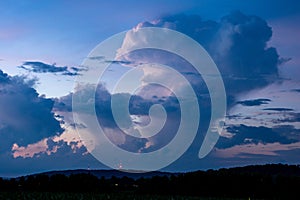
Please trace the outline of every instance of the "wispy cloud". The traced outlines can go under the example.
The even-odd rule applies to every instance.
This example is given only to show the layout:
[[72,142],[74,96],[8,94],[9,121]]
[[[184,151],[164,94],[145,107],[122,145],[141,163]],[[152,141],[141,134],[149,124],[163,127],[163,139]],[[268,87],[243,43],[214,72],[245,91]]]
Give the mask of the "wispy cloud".
[[271,143],[288,144],[300,142],[298,135],[300,133],[300,129],[296,129],[294,126],[284,125],[280,125],[270,128],[262,126],[259,127],[249,126],[242,124],[240,125],[235,125],[227,127],[227,132],[231,134],[231,137],[221,137],[217,144],[217,148],[221,149],[225,149],[230,148],[234,146],[241,145],[250,145],[254,144],[256,145],[260,143],[263,144]]
[[263,99],[257,99],[249,100],[239,101],[235,103],[240,104],[244,106],[259,106],[263,104],[267,104],[272,101],[269,99],[261,98]]
[[290,122],[288,123],[300,122],[300,113],[292,112],[287,112],[289,113],[285,113],[284,116],[274,120],[275,123],[283,123]]
[[292,89],[291,92],[296,92],[300,93],[300,89]]
[[266,108],[262,110],[273,111],[280,111],[278,112],[285,111],[292,111],[295,109],[287,108]]
[[253,161],[253,155],[260,155],[265,156],[265,159],[267,159],[267,156],[275,156],[280,157],[281,152],[289,152],[293,150],[300,149],[300,142],[285,144],[284,145],[277,142],[273,143],[269,143],[265,144],[260,142],[261,143],[253,144],[255,143],[250,144],[246,144],[234,146],[227,149],[216,149],[215,155],[218,157],[227,158],[238,158],[236,159],[245,158],[252,158]]
[[85,71],[86,69],[87,68],[79,67],[74,67],[60,66],[56,66],[56,64],[47,64],[43,62],[37,61],[26,61],[20,66],[18,67],[30,72],[39,73],[51,73],[64,75],[69,76],[75,76],[80,75],[80,71]]
[[132,64],[132,62],[131,61],[121,60],[109,60],[105,61],[105,62],[113,64],[124,64],[125,65]]

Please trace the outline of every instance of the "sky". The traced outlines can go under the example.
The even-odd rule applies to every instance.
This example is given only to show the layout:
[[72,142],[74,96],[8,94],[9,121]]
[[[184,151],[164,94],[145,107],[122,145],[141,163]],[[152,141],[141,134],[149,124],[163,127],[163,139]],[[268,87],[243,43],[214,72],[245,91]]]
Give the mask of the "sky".
[[[170,72],[158,67],[145,66],[137,67],[136,63],[157,63],[170,66],[181,74],[190,84],[195,93],[200,110],[200,119],[194,120],[191,110],[187,122],[187,127],[192,128],[190,121],[196,121],[198,126],[194,138],[188,146],[183,142],[176,145],[183,148],[182,155],[163,151],[162,156],[177,158],[160,170],[167,171],[183,171],[271,163],[299,164],[300,154],[300,62],[300,3],[294,0],[212,1],[207,0],[121,1],[114,0],[103,2],[94,0],[80,1],[15,1],[0,1],[0,176],[9,177],[53,170],[86,168],[99,169],[117,168],[133,169],[132,165],[125,166],[127,161],[118,158],[111,167],[100,159],[104,151],[108,158],[115,154],[103,150],[104,142],[106,138],[117,147],[127,152],[143,154],[154,152],[171,143],[174,137],[174,130],[178,129],[183,105],[175,96],[174,91],[188,91],[181,81],[171,79]],[[165,51],[147,50],[132,52],[124,56],[108,59],[93,54],[97,49],[97,45],[119,33],[123,33],[119,53],[137,45],[144,45],[143,40],[132,42],[130,31],[139,30],[146,27],[167,28],[184,34],[190,37],[204,48],[217,66],[223,81],[226,94],[226,115],[223,129],[219,133],[218,140],[207,155],[199,160],[198,154],[206,132],[209,128],[212,106],[209,87],[206,82],[205,75],[197,73],[187,60]],[[78,81],[89,74],[93,74],[87,64],[100,62],[110,64],[97,86],[78,85]],[[130,115],[122,113],[121,117],[126,116],[117,122],[109,103],[113,98],[119,105],[131,95],[128,107]],[[137,128],[149,124],[156,129],[163,128],[155,136],[145,137],[138,134]],[[106,137],[96,138],[89,110],[93,105],[94,114]],[[124,74],[131,72],[130,78],[125,81],[128,90],[114,90],[115,86]],[[150,83],[168,79],[172,86],[165,88]],[[129,88],[137,82],[138,79],[143,86],[130,94]],[[76,107],[72,107],[73,96],[83,98]],[[165,107],[166,113],[161,115],[160,107],[150,107],[156,103]],[[157,156],[154,163],[158,165],[164,161]],[[96,102],[90,105],[89,96],[95,93],[92,100]],[[136,166],[139,161],[127,159]],[[164,117],[165,123],[162,128],[160,122]],[[186,106],[190,109],[196,109],[191,106]]]

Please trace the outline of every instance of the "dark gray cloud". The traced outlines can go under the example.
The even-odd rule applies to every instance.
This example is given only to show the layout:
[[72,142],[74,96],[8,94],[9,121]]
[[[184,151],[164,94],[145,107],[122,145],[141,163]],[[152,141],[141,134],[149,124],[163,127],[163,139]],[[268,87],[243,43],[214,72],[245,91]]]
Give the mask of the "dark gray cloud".
[[60,122],[56,120],[53,112],[52,111],[54,101],[38,94],[35,89],[32,88],[34,81],[25,79],[25,77],[14,76],[14,77],[9,76],[0,70],[0,147],[0,152],[10,151],[13,144],[16,143],[22,146],[37,142],[41,139],[61,134],[63,130],[60,125]]
[[[15,76],[9,76],[0,69],[0,159],[2,164],[0,166],[0,176],[16,176],[21,175],[54,169],[77,168],[85,168],[89,167],[94,168],[106,168],[89,154],[84,146],[78,143],[79,141],[68,142],[61,140],[53,140],[62,134],[64,130],[61,126],[64,121],[64,117],[53,113],[54,100],[45,98],[44,96],[40,96],[34,88],[35,80],[29,80],[25,77]],[[46,140],[47,149],[43,151],[43,141]],[[37,152],[32,155],[32,151]]]
[[295,92],[299,92],[300,94],[300,89],[293,89],[290,91]]
[[[277,78],[279,57],[274,47],[267,47],[267,43],[270,39],[272,35],[272,30],[270,26],[268,26],[267,22],[256,16],[249,16],[245,15],[240,12],[234,12],[222,18],[220,24],[220,28],[217,33],[216,42],[211,47],[212,55],[223,73],[236,77],[247,78],[244,82],[246,86],[239,89],[250,89],[270,83],[269,78]],[[250,83],[253,84],[251,87]]]
[[22,66],[19,67],[22,68],[26,70],[38,73],[45,73],[49,72],[52,73],[63,72],[67,71],[68,68],[66,66],[64,67],[59,67],[55,65],[57,64],[52,64],[52,65],[41,62],[35,61],[26,61],[28,62],[24,62]]
[[[126,93],[110,94],[103,84],[99,84],[95,93],[95,105],[98,121],[101,127],[112,130],[106,133],[108,138],[113,141],[117,138],[125,138],[123,143],[117,144],[119,147],[132,152],[147,152],[156,150],[167,144],[174,136],[177,130],[180,120],[180,107],[177,99],[173,96],[165,97],[159,97],[154,94],[149,96],[152,98],[149,98],[138,95],[133,95]],[[115,121],[111,108],[111,99],[114,98],[119,102],[125,102],[125,99],[130,96],[129,106],[128,104],[130,115],[139,118],[143,118],[146,124],[150,121],[148,116],[151,105],[159,104],[164,107],[168,115],[165,125],[161,131],[154,136],[149,138],[137,138],[124,133],[118,126]],[[77,89],[75,95],[78,96],[82,99],[82,103],[80,106],[79,112],[84,112],[89,113],[89,110],[85,108],[90,101],[88,98],[90,93],[94,91],[94,87],[86,86]],[[69,112],[72,111],[72,97],[74,94],[71,93],[63,97],[55,99],[56,102],[54,106],[55,111]],[[124,114],[124,121],[131,121],[132,119]],[[134,124],[139,125],[143,124],[144,122],[133,122]],[[151,140],[151,145],[146,148],[146,144],[150,142]],[[77,112],[77,110],[73,110],[73,112]],[[75,125],[78,129],[78,124]]]
[[55,103],[54,102],[54,106],[53,110],[55,111],[72,112],[72,93],[71,93],[67,95],[59,98],[55,98],[53,99]]
[[125,64],[123,65],[131,64],[131,62],[130,61],[120,60],[107,60],[104,62],[114,64]]
[[69,76],[77,76],[81,74],[77,72],[71,72],[67,71],[69,72],[63,72],[62,75]]
[[5,84],[9,82],[11,80],[7,77],[9,76],[1,70],[0,71],[0,84]]
[[272,143],[289,144],[294,143],[300,141],[300,129],[297,129],[293,126],[280,125],[272,128],[265,127],[261,126],[259,127],[249,126],[243,124],[239,125],[235,125],[227,127],[227,132],[233,134],[231,138],[221,137],[218,142],[217,145],[218,148],[222,148],[224,149],[238,145],[264,143],[262,144]]
[[237,104],[240,104],[244,106],[259,106],[263,104],[270,104],[268,103],[272,101],[269,99],[261,98],[263,99],[256,99],[250,100],[238,101]]
[[[134,95],[127,93],[123,93],[111,94],[106,88],[104,84],[99,84],[95,92],[93,87],[89,86],[89,85],[76,89],[75,93],[81,97],[83,102],[82,107],[84,107],[89,101],[89,99],[83,99],[90,97],[89,93],[95,93],[95,101],[96,111],[101,115],[112,120],[111,111],[111,102],[112,96],[118,100],[116,101],[122,102],[130,96],[129,106],[129,110],[132,115],[148,115],[149,110],[152,105],[156,104],[160,104],[168,111],[175,111],[179,109],[179,104],[177,99],[173,96],[164,97],[159,97],[154,93],[152,96],[147,93],[147,97],[140,95]],[[56,111],[61,111],[72,112],[72,100],[74,93],[69,93],[68,95],[58,98],[53,99],[55,102],[53,110]],[[85,110],[87,112],[89,111]]]
[[56,66],[56,64],[47,64],[42,62],[36,61],[26,61],[20,66],[18,67],[28,71],[38,73],[57,73],[62,75],[71,76],[76,76],[81,74],[78,72],[86,70],[85,68],[74,67],[60,66]]
[[273,111],[279,111],[277,112],[286,111],[292,111],[295,109],[287,108],[266,108],[262,110]]
[[300,129],[295,128],[293,125],[279,125],[274,127],[273,126],[273,130],[283,136],[290,140],[293,140],[299,142],[300,140]]
[[288,122],[291,123],[296,122],[300,122],[300,113],[292,112],[287,112],[283,114],[285,115],[284,116],[274,120],[273,122],[276,123],[284,123]]
[[292,58],[280,58],[279,61],[279,65],[285,64],[286,63],[292,60]]
[[108,60],[103,56],[89,56],[91,57],[86,57],[91,60],[96,60],[100,62],[103,62],[113,64],[122,64],[120,65],[124,64],[122,65],[133,64],[129,61],[123,60]]
[[88,59],[93,60],[100,60],[101,61],[105,59],[105,57],[103,56],[91,56],[89,57],[88,58]]

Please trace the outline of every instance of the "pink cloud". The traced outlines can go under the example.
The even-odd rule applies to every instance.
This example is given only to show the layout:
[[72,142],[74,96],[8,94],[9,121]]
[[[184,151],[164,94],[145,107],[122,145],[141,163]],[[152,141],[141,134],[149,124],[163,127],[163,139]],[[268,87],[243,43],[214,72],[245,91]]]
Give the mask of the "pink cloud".
[[42,152],[47,152],[48,156],[51,152],[54,152],[58,149],[52,148],[54,149],[50,152],[47,151],[48,147],[47,143],[47,139],[44,139],[36,143],[27,145],[28,146],[19,146],[18,144],[14,143],[12,147],[13,156],[14,158],[21,157],[26,158],[31,157],[29,158],[35,157],[33,156]]
[[289,144],[281,144],[277,142],[276,143],[262,144],[264,143],[252,144],[238,145],[228,148],[224,149],[220,149],[216,148],[215,150],[215,154],[217,157],[228,158],[234,158],[232,157],[240,158],[244,158],[249,157],[242,154],[246,154],[257,155],[274,156],[278,156],[280,155],[276,152],[279,151],[288,151],[296,149],[300,149],[300,142]]
[[[44,153],[48,155],[50,155],[57,152],[57,150],[63,147],[59,144],[60,141],[66,142],[67,145],[71,148],[73,153],[76,153],[78,149],[80,149],[83,145],[78,135],[72,128],[68,127],[63,127],[66,128],[64,133],[62,135],[54,137],[55,138],[46,138],[36,143],[30,144],[26,146],[20,146],[16,143],[14,143],[11,150],[14,158],[22,157],[23,158],[31,158],[35,156],[39,156],[39,154]],[[48,143],[46,143],[50,140],[52,140],[52,141],[57,143],[54,147],[50,148],[49,147]]]

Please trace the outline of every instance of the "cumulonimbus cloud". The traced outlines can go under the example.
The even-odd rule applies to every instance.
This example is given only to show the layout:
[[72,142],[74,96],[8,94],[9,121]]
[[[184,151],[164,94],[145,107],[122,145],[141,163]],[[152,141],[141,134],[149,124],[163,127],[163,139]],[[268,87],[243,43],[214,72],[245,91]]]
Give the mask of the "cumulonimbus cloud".
[[[139,23],[133,30],[145,27],[160,27],[172,29],[183,33],[189,36],[201,44],[209,53],[217,65],[221,73],[225,86],[228,97],[228,101],[231,105],[235,105],[234,100],[236,96],[254,89],[257,89],[267,85],[279,79],[278,68],[281,60],[275,48],[267,46],[272,34],[272,30],[266,21],[256,16],[246,15],[240,12],[235,12],[223,17],[219,22],[208,20],[206,21],[195,15],[177,15],[164,17],[150,22]],[[199,105],[202,106],[201,113],[202,124],[206,124],[210,116],[210,103],[207,88],[200,74],[184,59],[169,52],[159,50],[147,49],[131,52],[123,56],[122,52],[127,52],[126,47],[130,46],[131,38],[128,34],[123,41],[123,45],[118,51],[115,64],[137,67],[142,63],[158,63],[170,66],[181,73],[191,84],[197,94],[199,101]],[[146,85],[149,83],[164,79],[169,80],[168,74],[161,72],[154,68],[152,69],[143,70],[144,75],[142,80],[145,85],[138,93],[132,96],[130,106],[131,115],[147,116],[150,105],[157,103],[154,99],[149,98],[149,96],[156,96],[154,91],[159,94],[163,94],[156,100],[161,101],[165,101],[164,106],[173,105],[175,110],[179,108],[172,99],[174,97],[169,93],[165,93],[158,86]],[[94,97],[97,103],[96,109],[101,118],[103,125],[108,128],[115,129],[114,131],[109,131],[111,135],[119,134],[110,109],[110,102],[111,94],[102,86],[100,91],[98,87],[98,94]],[[241,101],[237,103],[246,106],[252,106],[270,103],[271,99],[257,99],[252,101]],[[70,110],[70,98],[62,97],[57,104],[58,109]],[[130,94],[112,94],[122,99],[122,95],[132,95]],[[143,144],[138,143],[138,149],[150,141],[144,141]],[[158,139],[157,141],[151,141],[152,147],[159,143]],[[90,59],[105,60],[103,57],[90,58]],[[127,138],[128,144],[134,146],[133,142]],[[174,87],[181,87],[175,80]],[[138,41],[133,42],[147,42],[147,39]],[[122,145],[126,145],[126,139],[122,141]],[[83,89],[76,92],[82,92],[88,88]],[[162,95],[167,99],[161,99]],[[204,129],[200,132],[205,132]]]
[[[201,44],[209,53],[217,65],[222,75],[225,85],[227,94],[229,98],[233,98],[238,94],[251,90],[261,88],[279,79],[278,71],[278,67],[282,62],[275,48],[268,46],[268,42],[271,38],[272,34],[272,30],[265,20],[256,16],[246,15],[240,12],[236,11],[222,18],[219,22],[210,20],[202,20],[198,15],[176,15],[163,17],[154,21],[141,23],[134,28],[137,29],[144,27],[159,27],[172,29],[183,33],[189,36]],[[123,58],[128,62],[132,61],[134,63],[145,62],[161,62],[164,64],[168,64],[180,71],[186,74],[193,74],[194,70],[178,61],[178,62],[164,52],[147,52],[145,53],[141,52],[133,52]],[[118,51],[126,53],[126,46],[130,46],[131,39],[129,34],[123,43],[123,47]],[[199,76],[190,76],[189,81],[199,83]]]
[[[177,15],[160,18],[154,21],[142,23],[135,28],[151,26],[170,28],[186,34],[201,44],[209,53],[215,61],[221,72],[229,98],[233,98],[237,95],[265,86],[279,79],[277,66],[283,63],[275,48],[269,47],[268,43],[272,34],[272,30],[264,20],[258,17],[245,15],[239,12],[234,12],[224,17],[219,21],[202,20],[199,16]],[[20,156],[12,162],[32,168],[32,163],[36,164],[34,170],[49,169],[49,162],[54,166],[66,167],[77,166],[82,157],[82,153],[86,153],[86,149],[82,147],[78,149],[79,153],[74,153],[70,145],[63,141],[52,141],[53,136],[61,134],[63,130],[53,112],[71,115],[72,109],[72,94],[60,98],[50,99],[38,95],[36,91],[32,88],[34,81],[27,81],[22,77],[12,77],[0,71],[0,158],[9,159],[3,155],[5,150]],[[263,149],[274,144],[278,146],[285,145],[290,145],[292,149],[297,149],[299,144],[299,129],[292,126],[283,126],[282,123],[299,122],[299,113],[281,109],[267,108],[263,104],[271,103],[268,99],[257,98],[253,99],[237,102],[245,108],[252,105],[261,105],[262,110],[275,113],[284,112],[286,118],[274,117],[274,124],[278,123],[278,127],[257,127],[249,125],[229,125],[226,130],[231,133],[231,137],[221,137],[217,145],[218,149],[226,153],[228,149],[234,148],[236,155],[239,149],[250,145],[259,146]],[[92,57],[88,58],[109,63],[129,66],[150,61],[164,64],[171,66],[185,76],[190,81],[197,92],[201,109],[201,123],[200,132],[205,132],[205,123],[210,115],[209,95],[201,76],[184,60],[167,52],[146,50],[142,52],[134,52],[127,57],[128,60],[115,60],[107,61],[102,57]],[[110,108],[110,99],[112,95],[118,95],[121,101],[124,96],[132,94],[111,94],[103,85],[98,86],[96,96],[98,117],[104,128],[108,137],[117,145],[126,150],[134,152],[143,152],[152,151],[166,144],[172,136],[171,134],[163,134],[158,138],[134,140],[120,131],[114,121]],[[178,103],[170,93],[155,93],[155,88],[147,86],[131,97],[129,108],[132,115],[147,118],[149,107],[155,103],[163,104],[169,110],[179,110]],[[79,75],[83,68],[58,66],[42,62],[28,61],[22,65],[26,70],[37,73],[50,73],[73,76]],[[46,150],[39,151],[24,160],[25,149],[29,151],[40,141],[49,141]],[[187,158],[196,159],[197,153],[199,149],[197,145],[202,139],[198,137],[194,145],[188,151],[183,160]],[[145,71],[144,82],[155,80],[153,71]],[[176,117],[172,116],[171,121],[164,131],[166,133],[174,128],[173,124],[177,124]],[[186,167],[186,162],[179,161],[175,166]],[[294,158],[296,154],[287,150],[286,154]],[[11,164],[6,166],[1,166],[1,169],[10,170]],[[77,92],[88,92],[89,88],[83,88]],[[75,127],[85,129],[85,125],[79,124]],[[222,167],[225,162],[220,157],[219,162]],[[161,75],[159,78],[164,78],[157,70],[155,75]],[[210,168],[212,160],[206,160]],[[143,121],[134,121],[134,122],[142,125]],[[232,101],[232,106],[238,103]],[[299,88],[292,91],[299,92]],[[242,160],[238,158],[235,163]],[[47,151],[52,153],[47,156]],[[57,152],[53,150],[57,147]]]
[[0,139],[1,153],[11,150],[13,144],[15,143],[18,145],[23,146],[40,141],[42,139],[61,134],[63,130],[60,125],[60,122],[56,119],[52,110],[54,103],[54,101],[39,95],[33,87],[34,81],[30,80],[26,80],[26,77],[14,76],[10,76],[4,73],[0,69]]

